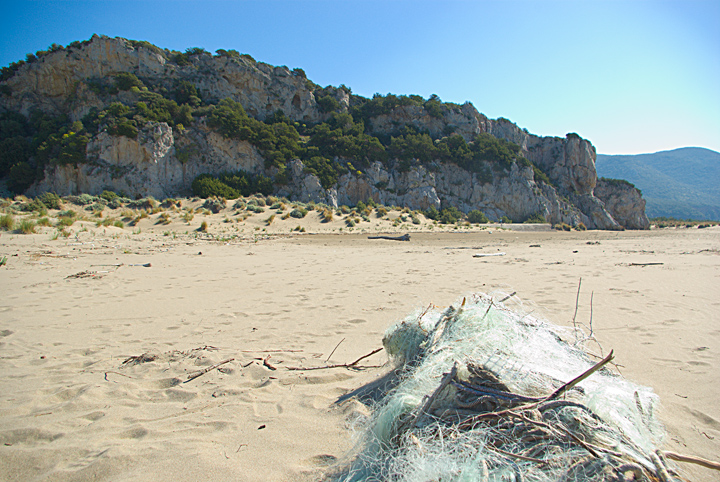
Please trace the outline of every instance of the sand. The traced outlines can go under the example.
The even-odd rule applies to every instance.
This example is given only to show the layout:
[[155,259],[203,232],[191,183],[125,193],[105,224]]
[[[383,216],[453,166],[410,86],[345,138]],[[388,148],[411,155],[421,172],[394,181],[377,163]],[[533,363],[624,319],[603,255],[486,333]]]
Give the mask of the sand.
[[[392,226],[392,219],[361,223],[350,232],[342,216],[323,224],[318,214],[266,223],[270,211],[244,220],[229,209],[214,215],[197,214],[188,225],[174,212],[168,225],[158,224],[158,213],[125,228],[96,226],[92,219],[73,223],[65,237],[49,226],[33,234],[0,233],[0,257],[9,257],[0,274],[0,481],[169,481],[174,480],[251,481],[318,480],[326,467],[353,447],[348,419],[367,410],[355,400],[336,405],[336,398],[384,374],[389,367],[295,371],[287,368],[350,362],[380,347],[384,330],[393,323],[428,304],[446,306],[473,292],[512,291],[525,305],[552,322],[567,325],[574,316],[579,282],[582,278],[576,321],[588,324],[592,313],[593,332],[605,353],[614,348],[619,371],[629,380],[652,387],[660,397],[668,437],[664,449],[715,460],[720,456],[720,229],[661,229],[642,232],[563,231],[484,228],[441,229],[428,223]],[[683,463],[682,472],[689,480],[716,481],[719,472]],[[374,232],[411,235],[411,242],[366,239]],[[381,366],[388,360],[381,351],[358,364]],[[501,253],[505,256],[473,258],[474,253]],[[188,381],[190,375],[224,362],[216,367]],[[195,231],[203,220],[210,235]]]

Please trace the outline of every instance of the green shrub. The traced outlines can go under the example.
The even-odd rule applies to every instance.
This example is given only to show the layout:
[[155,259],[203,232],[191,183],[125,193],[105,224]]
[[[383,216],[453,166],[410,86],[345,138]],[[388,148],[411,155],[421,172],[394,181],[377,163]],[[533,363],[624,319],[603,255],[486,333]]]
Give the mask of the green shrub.
[[293,209],[290,213],[290,216],[294,218],[303,218],[307,215],[308,211],[307,209],[303,208],[295,208],[297,209]]
[[119,195],[112,191],[106,190],[105,190],[98,196],[103,199],[104,199],[109,202],[111,202],[114,200],[119,198]]
[[60,209],[62,202],[60,198],[57,194],[49,192],[45,192],[37,198],[49,209]]
[[500,218],[500,222],[502,223],[511,224],[512,222],[512,220],[508,217],[504,215]]
[[38,226],[42,226],[47,227],[51,226],[51,224],[50,220],[46,217],[41,217],[43,218],[38,219],[37,224]]
[[443,209],[440,214],[439,221],[444,224],[455,224],[458,220],[462,218],[463,214],[456,207],[452,206],[451,207]]
[[425,216],[429,219],[434,220],[438,220],[440,216],[440,212],[433,206],[430,206],[425,212]]
[[482,212],[478,210],[472,210],[467,214],[468,222],[475,224],[485,224],[489,222],[489,220],[486,215]]
[[544,216],[540,213],[535,213],[529,217],[523,222],[526,223],[533,224],[531,223],[540,224],[545,223],[547,222]]
[[143,87],[143,83],[138,79],[136,75],[128,72],[122,72],[115,74],[114,79],[115,86],[121,91],[125,91],[129,90],[133,87]]
[[203,208],[207,209],[211,211],[216,214],[225,209],[226,205],[226,200],[223,198],[216,197],[212,197],[207,199],[203,205]]

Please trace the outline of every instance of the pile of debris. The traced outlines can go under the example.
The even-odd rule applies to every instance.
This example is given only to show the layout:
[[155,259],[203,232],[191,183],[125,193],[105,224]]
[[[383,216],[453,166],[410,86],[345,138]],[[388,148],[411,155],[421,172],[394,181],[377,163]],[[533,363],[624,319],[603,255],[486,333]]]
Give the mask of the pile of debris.
[[576,333],[540,320],[523,311],[519,304],[513,309],[487,295],[478,294],[442,312],[434,307],[413,315],[390,328],[382,341],[386,350],[398,367],[396,383],[375,402],[373,413],[364,426],[356,455],[336,476],[341,480],[428,481],[432,480],[503,481],[670,481],[677,476],[658,449],[665,433],[655,414],[659,399],[650,388],[635,385],[610,370],[613,353],[593,358],[577,339]]

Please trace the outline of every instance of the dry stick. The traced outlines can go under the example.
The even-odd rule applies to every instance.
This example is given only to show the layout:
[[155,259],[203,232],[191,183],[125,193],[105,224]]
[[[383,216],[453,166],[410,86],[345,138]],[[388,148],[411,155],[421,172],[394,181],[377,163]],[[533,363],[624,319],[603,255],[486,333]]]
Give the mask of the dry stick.
[[109,381],[107,377],[108,373],[116,374],[121,376],[133,379],[137,379],[137,377],[134,377],[130,376],[114,371],[107,371],[105,372],[104,373],[104,379],[107,381]]
[[243,350],[240,352],[245,353],[290,353],[303,352],[303,350],[301,349],[291,349],[287,350],[279,349],[272,349],[270,350]]
[[693,463],[704,467],[716,470],[720,470],[720,462],[717,462],[705,459],[699,457],[683,455],[668,451],[663,452],[663,454],[666,457],[673,460],[681,462]]
[[518,292],[515,291],[505,297],[501,300],[500,299],[500,303],[503,303],[512,297]]
[[675,480],[669,473],[662,459],[658,454],[660,451],[650,453],[650,457],[656,469],[656,474],[661,482],[675,482]]
[[595,372],[611,361],[615,357],[612,349],[609,354],[602,360],[589,369],[579,376],[570,381],[566,383],[550,395],[543,401],[551,400],[558,397],[579,383],[587,378]]
[[187,383],[205,374],[214,369],[215,369],[224,364],[234,361],[234,358],[230,358],[214,365],[197,372],[195,372],[189,375],[187,380],[182,383]]
[[579,281],[577,293],[576,297],[576,301],[575,310],[572,321],[575,332],[576,342],[577,340],[577,331],[576,318],[578,310],[579,304],[579,298],[581,286],[582,278],[580,278]]
[[642,267],[647,266],[662,265],[665,263],[659,262],[650,262],[648,263],[630,263],[629,266],[638,266]]
[[479,414],[473,417],[468,418],[459,424],[459,428],[470,428],[474,423],[487,418],[501,417],[507,415],[511,415],[515,413],[514,411],[521,411],[535,408],[540,404],[558,397],[588,377],[593,373],[601,368],[612,360],[614,356],[612,349],[611,352],[602,360],[579,376],[562,386],[550,395],[537,402],[532,403],[516,407],[493,412],[488,412]]
[[338,364],[328,365],[316,367],[286,367],[286,369],[294,371],[305,371],[325,369],[338,368],[355,368],[358,362],[377,353],[383,349],[382,347],[376,349],[369,353],[359,358],[352,363]]
[[416,427],[423,418],[432,407],[432,405],[440,392],[447,386],[448,386],[455,377],[457,373],[457,362],[455,362],[449,373],[445,374],[438,387],[427,399],[427,400],[421,409],[415,414],[413,424]]
[[344,338],[340,340],[340,341],[331,352],[330,354],[325,361],[328,362],[331,357],[340,345],[345,339],[346,338]]

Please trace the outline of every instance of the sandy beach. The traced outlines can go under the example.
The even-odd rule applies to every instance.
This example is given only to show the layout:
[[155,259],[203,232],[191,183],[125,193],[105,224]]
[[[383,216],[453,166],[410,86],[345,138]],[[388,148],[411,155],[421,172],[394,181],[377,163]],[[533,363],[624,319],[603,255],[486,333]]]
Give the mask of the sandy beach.
[[[291,370],[287,368],[349,363],[381,346],[382,334],[391,324],[431,304],[447,306],[474,292],[515,291],[515,301],[555,324],[590,323],[601,350],[614,349],[618,372],[631,381],[652,387],[660,397],[667,438],[664,450],[715,460],[720,457],[720,227],[663,229],[647,231],[556,231],[541,227],[507,226],[440,227],[428,222],[395,221],[403,212],[350,224],[337,213],[330,222],[314,210],[299,220],[270,210],[247,217],[228,207],[217,214],[205,213],[183,218],[178,210],[152,214],[134,224],[98,226],[98,220],[124,216],[106,209],[102,218],[75,221],[60,236],[56,227],[38,227],[35,234],[0,231],[0,257],[8,257],[0,273],[0,479],[10,481],[195,481],[284,481],[321,479],[324,470],[354,446],[348,420],[368,410],[355,400],[334,404],[340,396],[388,372],[387,357],[382,351],[359,362],[364,369]],[[716,481],[719,472],[683,463],[680,474],[692,481]],[[367,239],[379,233],[412,236],[409,242]],[[474,258],[480,253],[505,255]],[[49,212],[53,224],[60,212]]]

